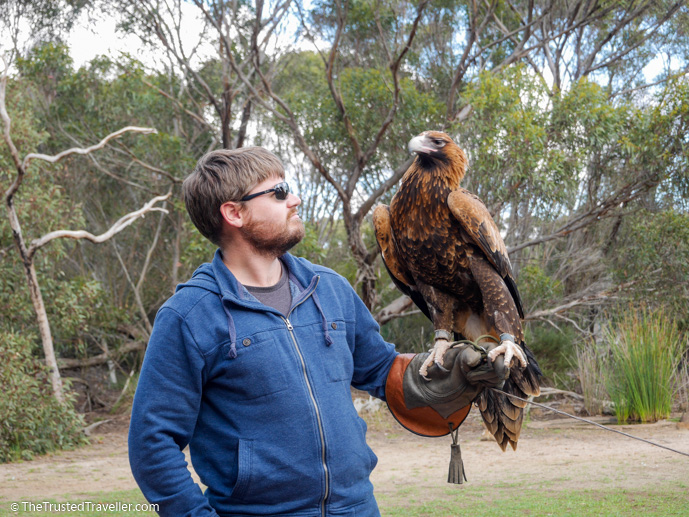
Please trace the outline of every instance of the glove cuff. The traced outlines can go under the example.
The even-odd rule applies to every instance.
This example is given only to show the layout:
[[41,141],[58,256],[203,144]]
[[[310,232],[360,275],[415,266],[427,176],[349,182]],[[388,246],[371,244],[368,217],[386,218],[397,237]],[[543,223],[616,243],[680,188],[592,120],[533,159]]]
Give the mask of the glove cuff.
[[403,385],[404,375],[415,354],[401,354],[396,357],[387,378],[385,391],[387,404],[394,418],[409,431],[421,436],[430,437],[444,436],[457,429],[466,418],[471,408],[471,404],[459,409],[444,419],[434,408],[427,406],[410,409],[406,407]]

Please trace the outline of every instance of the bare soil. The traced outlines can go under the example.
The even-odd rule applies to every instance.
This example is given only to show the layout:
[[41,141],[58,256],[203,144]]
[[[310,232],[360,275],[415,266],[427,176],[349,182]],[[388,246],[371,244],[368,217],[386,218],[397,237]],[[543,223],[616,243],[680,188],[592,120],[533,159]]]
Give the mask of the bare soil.
[[[469,485],[490,487],[511,484],[536,487],[547,486],[549,490],[579,490],[604,486],[609,488],[633,490],[666,485],[689,487],[689,458],[572,420],[531,420],[522,431],[517,451],[502,452],[494,441],[482,437],[483,430],[478,412],[474,410],[460,430],[460,439]],[[127,416],[119,416],[96,429],[90,445],[74,450],[52,454],[30,461],[0,465],[0,501],[40,500],[49,497],[58,500],[77,500],[88,493],[132,490],[138,488],[129,469],[126,437],[128,422]],[[405,486],[434,488],[445,485],[451,444],[449,437],[431,439],[419,437],[404,431],[384,409],[374,413],[363,413],[369,424],[369,443],[380,460],[371,478],[377,494],[396,494]],[[689,453],[689,429],[672,421],[662,421],[654,424],[619,426],[613,428]]]

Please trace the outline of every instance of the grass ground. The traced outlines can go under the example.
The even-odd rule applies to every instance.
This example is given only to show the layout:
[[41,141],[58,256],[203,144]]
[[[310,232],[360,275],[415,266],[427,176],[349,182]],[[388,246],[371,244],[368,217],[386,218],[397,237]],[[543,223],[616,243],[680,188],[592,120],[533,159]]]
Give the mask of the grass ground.
[[[366,417],[369,424],[369,442],[380,461],[371,478],[383,517],[422,517],[530,515],[545,516],[689,516],[689,459],[600,430],[560,421],[547,422],[531,421],[523,431],[517,451],[501,452],[495,443],[482,440],[478,415],[472,414],[462,427],[460,437],[468,483],[450,486],[446,481],[450,438],[424,439],[406,433],[383,411]],[[21,506],[14,512],[10,503],[34,502],[71,503],[146,504],[131,475],[126,456],[126,421],[112,427],[105,426],[90,446],[21,463],[0,465],[0,516],[111,516],[120,517],[155,515],[154,511],[130,510],[106,511],[91,510],[55,511],[55,506],[44,508]],[[667,421],[652,425],[624,426],[622,430],[689,453],[689,430],[678,428],[676,423]]]
[[665,517],[689,515],[689,496],[686,485],[645,490],[621,490],[613,489],[566,491],[555,489],[512,486],[498,489],[495,493],[487,495],[483,488],[462,488],[460,493],[453,488],[440,489],[429,503],[430,493],[422,493],[417,489],[403,489],[395,493],[377,497],[384,517],[441,517],[465,515],[495,517],[508,515],[563,516],[581,517],[586,516],[633,516],[637,515]]

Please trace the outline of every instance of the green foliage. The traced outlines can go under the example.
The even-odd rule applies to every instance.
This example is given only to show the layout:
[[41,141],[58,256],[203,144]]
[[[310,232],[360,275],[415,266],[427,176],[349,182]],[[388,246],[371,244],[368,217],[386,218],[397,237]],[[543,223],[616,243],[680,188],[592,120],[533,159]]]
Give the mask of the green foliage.
[[32,353],[35,345],[35,335],[3,331],[0,349],[0,383],[3,387],[3,395],[0,399],[0,462],[31,459],[34,454],[44,454],[53,450],[69,448],[85,443],[85,438],[82,432],[83,420],[69,404],[64,406],[58,403],[53,396],[45,367]]
[[614,272],[621,283],[636,280],[639,284],[634,296],[638,301],[664,308],[667,314],[671,314],[682,330],[689,329],[688,283],[689,273],[689,215],[672,209],[655,213],[643,209],[631,216],[621,233],[614,262]]
[[625,313],[607,329],[606,340],[610,348],[611,354],[607,378],[608,390],[613,400],[618,421],[623,422],[629,420],[645,422],[653,422],[669,416],[672,406],[674,380],[686,346],[676,324],[661,311],[654,312],[644,308],[639,311]]
[[467,151],[471,164],[465,182],[466,188],[479,194],[489,207],[497,201],[507,201],[518,193],[521,198],[530,199],[529,208],[532,213],[543,216],[552,214],[553,208],[570,201],[576,185],[575,161],[562,148],[561,143],[552,139],[550,134],[551,112],[547,92],[543,84],[523,67],[513,66],[500,75],[487,73],[481,74],[476,82],[468,85],[463,94],[463,102],[472,106],[472,115],[467,121],[451,129],[460,133],[458,143]]
[[316,264],[321,264],[325,258],[327,254],[326,250],[321,246],[318,240],[318,234],[317,230],[313,224],[309,222],[305,222],[305,236],[303,240],[293,248],[290,252],[298,256],[303,257]]
[[563,382],[558,376],[568,369],[573,359],[574,351],[574,344],[578,340],[577,335],[571,326],[562,325],[560,330],[544,323],[538,323],[532,322],[525,327],[525,342],[536,358],[548,384]]
[[183,252],[180,258],[181,263],[184,269],[190,274],[202,263],[211,261],[217,247],[203,236],[196,228],[189,218],[185,218],[183,225],[183,229],[185,240],[182,250]]
[[521,267],[519,275],[519,290],[523,300],[528,300],[529,307],[541,307],[546,306],[562,297],[564,289],[562,282],[550,275],[537,263],[533,262]]
[[[285,72],[276,78],[275,89],[290,106],[303,130],[307,143],[318,152],[323,162],[328,164],[333,175],[342,183],[346,183],[347,174],[355,165],[349,137],[342,117],[334,102],[323,71],[323,63],[319,56],[311,52],[303,52],[285,57]],[[386,133],[377,153],[367,167],[361,183],[367,192],[375,188],[384,180],[389,170],[399,165],[396,160],[405,151],[410,136],[439,125],[444,107],[433,94],[421,91],[410,78],[402,78],[400,82],[401,100],[395,119]],[[347,67],[340,71],[336,82],[355,136],[364,150],[373,143],[376,134],[387,115],[393,100],[391,72],[385,68]],[[276,131],[283,133],[287,130],[274,120]]]

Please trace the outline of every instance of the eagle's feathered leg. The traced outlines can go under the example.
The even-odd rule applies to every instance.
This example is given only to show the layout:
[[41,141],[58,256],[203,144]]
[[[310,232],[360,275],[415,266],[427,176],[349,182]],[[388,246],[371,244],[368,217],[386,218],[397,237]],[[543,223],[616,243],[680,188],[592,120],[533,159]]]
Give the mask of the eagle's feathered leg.
[[450,347],[453,336],[452,330],[453,326],[454,313],[456,308],[456,298],[428,285],[416,278],[415,280],[417,287],[423,296],[428,306],[435,331],[435,340],[433,349],[420,368],[419,373],[425,378],[427,378],[427,369],[434,361],[439,367],[444,368],[443,361],[445,354]]
[[469,260],[472,275],[480,288],[483,300],[484,310],[484,316],[492,334],[500,335],[500,345],[489,352],[489,359],[494,360],[499,354],[505,354],[505,365],[511,367],[512,358],[516,357],[522,367],[526,367],[528,363],[524,352],[520,346],[515,343],[522,343],[524,336],[518,311],[511,294],[503,279],[485,258],[477,254],[471,254]]
[[[541,372],[532,356],[530,362],[525,358],[529,353],[523,344],[524,336],[518,311],[503,279],[487,262],[484,258],[474,255],[471,260],[472,275],[481,288],[484,306],[484,317],[492,335],[500,336],[501,344],[489,352],[489,356],[492,360],[501,353],[505,353],[505,364],[512,362],[511,373],[502,390],[525,399],[529,395],[538,395],[537,373]],[[510,444],[515,451],[522,425],[524,403],[502,394],[485,389],[476,400],[485,424],[503,451]],[[513,358],[517,358],[518,364],[514,364]]]

